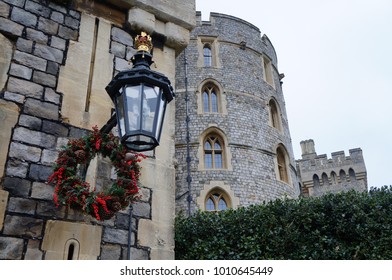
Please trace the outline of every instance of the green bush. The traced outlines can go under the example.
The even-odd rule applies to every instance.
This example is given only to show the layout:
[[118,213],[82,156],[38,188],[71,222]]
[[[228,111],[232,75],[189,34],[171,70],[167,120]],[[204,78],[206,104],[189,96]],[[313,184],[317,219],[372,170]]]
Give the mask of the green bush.
[[284,199],[249,207],[215,213],[205,212],[199,212],[188,218],[181,215],[176,218],[175,231],[175,249],[176,259],[246,259],[250,260],[261,259],[315,259],[319,260],[330,259],[392,259],[392,186],[378,189],[373,188],[368,192],[357,192],[353,191],[337,194],[328,194],[318,198]]

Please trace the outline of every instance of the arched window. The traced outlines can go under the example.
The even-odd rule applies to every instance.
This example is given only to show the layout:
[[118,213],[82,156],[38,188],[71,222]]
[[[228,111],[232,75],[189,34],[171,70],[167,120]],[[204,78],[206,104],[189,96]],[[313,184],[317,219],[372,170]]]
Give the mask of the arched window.
[[355,181],[356,180],[356,176],[355,171],[351,168],[350,167],[349,172],[350,181]]
[[328,177],[326,173],[323,173],[322,176],[323,185],[325,186],[329,185],[329,181]]
[[287,160],[286,161],[287,155],[286,150],[281,146],[279,146],[276,151],[277,157],[278,170],[279,180],[289,183],[288,169]]
[[345,182],[346,180],[346,174],[344,170],[340,170],[339,174],[340,180],[340,182]]
[[337,176],[335,172],[333,170],[331,173],[331,178],[332,184],[337,184]]
[[203,47],[204,64],[204,66],[210,67],[211,65],[212,67],[212,53],[210,44],[205,44]]
[[280,112],[278,108],[278,106],[275,100],[273,99],[272,98],[269,102],[269,108],[270,120],[272,127],[277,128],[275,129],[281,130],[281,121]]
[[320,186],[320,182],[319,178],[317,174],[314,174],[313,177],[313,183],[314,187],[318,187]]
[[204,145],[204,165],[206,169],[219,169],[224,168],[223,159],[223,149],[224,145],[223,141],[218,135],[214,134],[210,134],[205,138]]
[[80,246],[78,241],[75,239],[68,239],[65,244],[64,259],[67,260],[78,260],[79,258],[79,250]]
[[205,202],[205,210],[208,211],[214,211],[212,212],[222,211],[227,209],[231,207],[231,203],[229,198],[227,194],[219,189],[213,189],[207,196]]
[[217,113],[219,112],[218,99],[219,98],[218,94],[219,92],[216,86],[210,83],[203,87],[203,94],[202,99],[203,97],[203,110],[204,112]]

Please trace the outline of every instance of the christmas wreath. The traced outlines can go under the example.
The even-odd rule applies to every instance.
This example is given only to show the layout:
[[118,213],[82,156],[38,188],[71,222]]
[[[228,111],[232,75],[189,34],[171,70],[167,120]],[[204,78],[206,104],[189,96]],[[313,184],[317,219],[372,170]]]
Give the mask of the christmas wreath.
[[[118,210],[124,209],[131,203],[138,199],[138,184],[141,168],[139,164],[144,155],[127,151],[122,145],[118,143],[118,140],[112,133],[106,134],[101,133],[96,126],[92,132],[86,136],[78,139],[73,139],[69,140],[67,145],[59,152],[54,171],[48,179],[49,183],[55,182],[54,201],[57,206],[62,205],[75,209],[79,209],[90,215],[98,220],[110,219]],[[78,166],[87,164],[98,154],[110,158],[117,175],[117,179],[109,189],[104,192],[95,192],[95,188],[91,189],[89,183],[84,181],[78,174]]]

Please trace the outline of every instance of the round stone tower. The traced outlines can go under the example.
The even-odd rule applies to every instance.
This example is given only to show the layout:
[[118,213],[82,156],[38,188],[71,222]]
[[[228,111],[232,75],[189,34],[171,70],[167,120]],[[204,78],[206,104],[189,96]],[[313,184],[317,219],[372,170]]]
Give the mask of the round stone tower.
[[176,58],[176,121],[175,126],[176,160],[176,211],[192,212],[197,209],[215,211],[249,205],[284,197],[299,197],[299,188],[281,81],[284,75],[279,73],[277,66],[277,58],[274,48],[266,35],[261,36],[260,29],[241,19],[223,14],[211,13],[209,22],[201,21],[201,13],[197,11],[197,27],[192,31],[189,46]]

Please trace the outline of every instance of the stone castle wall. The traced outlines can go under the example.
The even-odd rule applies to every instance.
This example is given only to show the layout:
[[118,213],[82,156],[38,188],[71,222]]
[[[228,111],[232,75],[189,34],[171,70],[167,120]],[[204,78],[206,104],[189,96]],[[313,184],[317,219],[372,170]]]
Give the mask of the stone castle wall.
[[[154,57],[157,70],[167,75],[174,83],[174,56],[186,46],[193,20],[182,20],[194,16],[194,0],[167,4],[166,10],[171,9],[171,5],[176,4],[176,15],[164,13],[155,15],[157,5],[164,7],[165,1],[155,1],[155,10],[140,1],[114,1],[108,6],[99,2],[85,1],[59,1],[68,4],[64,6],[58,2],[35,0],[5,0],[0,2],[0,131],[1,136],[0,151],[0,259],[66,259],[65,246],[72,244],[78,248],[78,259],[126,259],[128,237],[131,233],[131,254],[133,259],[174,259],[174,206],[171,202],[174,195],[174,141],[174,107],[169,105],[161,142],[166,148],[157,148],[143,163],[141,198],[133,207],[132,229],[129,229],[129,209],[121,211],[110,220],[100,222],[77,211],[62,207],[56,208],[53,201],[54,187],[47,182],[59,149],[67,143],[68,139],[82,137],[96,124],[99,128],[109,119],[113,106],[104,89],[114,74],[129,67],[128,61],[134,52],[131,32],[136,34],[146,27],[152,33],[155,44]],[[94,178],[96,185],[103,188],[111,181],[112,169],[108,161],[98,160]],[[164,204],[166,211],[159,211]],[[139,8],[139,4],[147,9]]]

